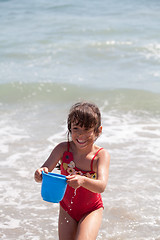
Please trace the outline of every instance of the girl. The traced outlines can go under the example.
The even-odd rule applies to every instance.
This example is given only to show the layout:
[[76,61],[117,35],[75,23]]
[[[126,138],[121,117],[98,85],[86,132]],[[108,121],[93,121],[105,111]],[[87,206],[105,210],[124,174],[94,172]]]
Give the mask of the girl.
[[[68,141],[58,144],[53,150],[47,161],[43,164],[41,168],[37,169],[35,173],[35,179],[38,183],[42,181],[42,171],[47,173],[55,168],[60,159],[61,163],[60,168],[62,174],[67,176],[67,188],[63,199],[60,203],[59,222],[58,228],[59,232],[59,240],[95,240],[98,234],[102,219],[103,205],[101,194],[105,189],[107,184],[109,171],[109,164],[110,158],[108,152],[104,149],[94,144],[96,139],[98,138],[102,131],[101,120],[101,115],[97,106],[93,104],[85,102],[74,104],[71,109],[68,118]],[[72,141],[69,141],[69,133],[71,136]]]

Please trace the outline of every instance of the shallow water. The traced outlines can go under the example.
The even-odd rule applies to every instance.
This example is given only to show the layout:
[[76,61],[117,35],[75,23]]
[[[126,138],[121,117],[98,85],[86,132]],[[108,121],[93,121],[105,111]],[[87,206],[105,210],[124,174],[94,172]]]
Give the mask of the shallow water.
[[[108,186],[106,190],[103,194],[104,208],[105,206],[102,225],[97,239],[159,239],[159,229],[160,223],[159,204],[160,200],[159,191],[159,182],[160,164],[159,160],[160,152],[160,138],[159,105],[157,105],[159,100],[159,94],[149,93],[153,108],[148,105],[144,106],[134,103],[132,107],[131,94],[119,91],[106,92],[106,100],[104,104],[102,93],[94,93],[102,113],[103,133],[96,143],[109,150],[111,157],[110,174]],[[43,101],[42,103],[38,100],[22,104],[18,102],[4,103],[1,106],[1,116],[3,113],[3,118],[0,122],[1,130],[0,150],[1,162],[1,174],[0,178],[1,184],[0,190],[1,194],[1,210],[0,215],[3,220],[0,225],[1,233],[1,239],[57,239],[58,204],[50,204],[43,201],[40,195],[40,184],[35,183],[33,179],[33,174],[36,168],[40,166],[45,160],[55,145],[59,142],[67,139],[66,130],[66,116],[71,103],[74,99],[72,99],[52,104],[52,100]],[[132,96],[139,95],[138,91],[133,91]],[[140,92],[145,96],[146,92]],[[101,95],[102,99],[98,96]]]

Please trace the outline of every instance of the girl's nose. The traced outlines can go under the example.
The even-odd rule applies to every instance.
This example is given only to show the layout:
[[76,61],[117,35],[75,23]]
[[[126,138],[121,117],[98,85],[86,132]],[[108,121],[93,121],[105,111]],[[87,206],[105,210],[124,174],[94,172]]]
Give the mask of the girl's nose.
[[82,130],[80,130],[79,133],[79,135],[84,135],[86,133]]

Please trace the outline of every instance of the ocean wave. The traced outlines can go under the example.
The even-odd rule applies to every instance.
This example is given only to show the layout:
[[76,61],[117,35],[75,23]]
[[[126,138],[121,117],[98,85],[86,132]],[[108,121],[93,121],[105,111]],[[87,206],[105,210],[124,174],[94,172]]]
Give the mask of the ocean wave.
[[109,89],[95,88],[87,86],[79,86],[72,84],[67,84],[47,83],[44,82],[40,83],[16,83],[0,84],[0,103],[2,108],[4,104],[26,104],[31,105],[34,103],[38,104],[42,104],[47,102],[56,104],[61,103],[69,104],[73,102],[84,100],[96,102],[105,110],[114,110],[127,112],[129,111],[133,112],[140,111],[144,113],[160,114],[159,104],[160,102],[160,94],[143,90],[129,89]]

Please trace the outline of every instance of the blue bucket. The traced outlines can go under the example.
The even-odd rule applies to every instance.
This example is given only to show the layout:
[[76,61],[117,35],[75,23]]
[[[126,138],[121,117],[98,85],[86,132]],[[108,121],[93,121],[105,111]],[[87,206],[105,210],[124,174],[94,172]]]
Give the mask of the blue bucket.
[[41,191],[41,195],[44,201],[46,201],[56,203],[60,202],[62,200],[66,190],[67,185],[66,176],[59,174],[48,172],[50,173],[45,173],[43,170],[42,175],[42,182]]

